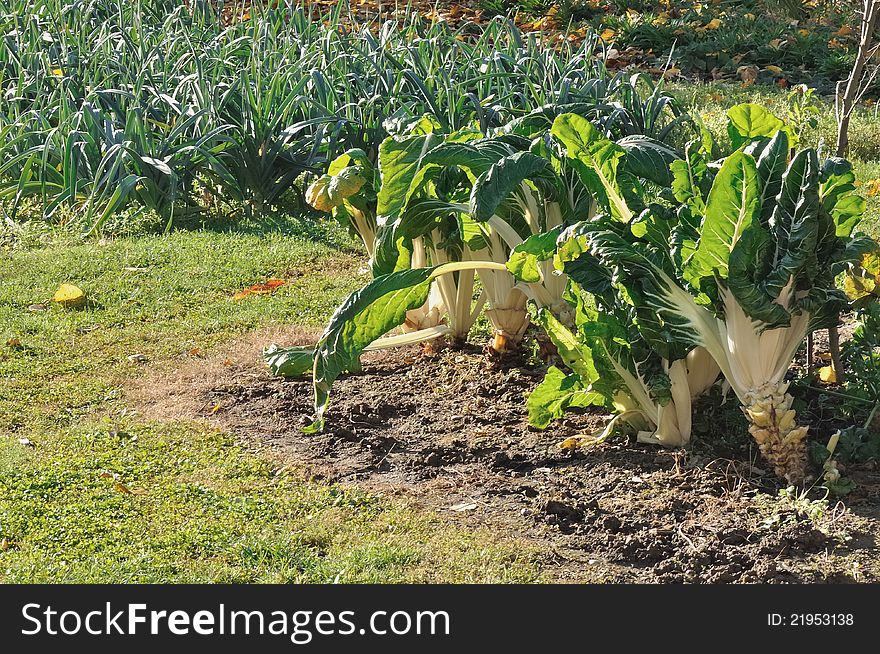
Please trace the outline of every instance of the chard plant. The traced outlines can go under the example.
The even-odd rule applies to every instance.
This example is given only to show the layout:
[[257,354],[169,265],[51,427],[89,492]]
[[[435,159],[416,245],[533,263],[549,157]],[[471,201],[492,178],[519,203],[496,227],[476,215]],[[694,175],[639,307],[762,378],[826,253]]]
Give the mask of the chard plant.
[[691,146],[685,164],[673,166],[675,199],[681,203],[672,222],[659,213],[649,216],[643,236],[635,239],[598,221],[581,229],[584,247],[612,272],[615,283],[634,309],[634,321],[641,335],[660,354],[673,348],[703,348],[718,365],[749,419],[749,430],[763,455],[778,475],[795,484],[806,479],[806,426],[798,425],[786,377],[796,351],[810,331],[835,325],[847,299],[835,286],[835,276],[863,254],[870,241],[851,235],[865,205],[855,196],[851,166],[840,158],[820,162],[816,150],[804,149],[791,156],[789,133],[778,119],[756,105],[741,105],[730,110],[729,132],[737,149],[718,166],[710,165],[705,152]]
[[[627,196],[635,207],[646,192],[644,179],[654,184],[668,174],[668,159],[677,159],[676,152],[649,139],[616,145],[577,113],[558,116],[551,131],[528,137],[508,130],[488,139],[473,129],[442,136],[434,131],[434,122],[424,118],[406,137],[386,139],[379,151],[380,188],[377,194],[377,242],[371,263],[375,279],[339,308],[314,351],[315,429],[321,429],[333,381],[343,372],[353,370],[363,349],[393,328],[408,325],[414,332],[396,337],[401,344],[441,335],[465,338],[485,299],[485,312],[496,330],[489,345],[498,352],[517,345],[529,324],[528,299],[545,311],[542,320],[561,319],[556,337],[575,324],[576,307],[565,299],[569,282],[568,270],[549,263],[560,234],[582,213],[590,216],[602,210],[622,225],[634,220]],[[649,382],[629,354],[619,353],[606,368],[623,381],[605,399],[631,408],[627,415],[635,422],[641,415],[640,430],[653,437],[661,425],[671,434],[667,440],[685,441],[691,429],[677,413],[689,414],[690,392],[686,409],[666,406],[680,387],[669,382],[670,394],[652,396]],[[478,276],[484,291],[473,306],[473,275]],[[671,362],[672,375],[678,380],[686,364]],[[669,379],[663,362],[656,357],[649,363]],[[442,315],[444,324],[433,324]],[[584,383],[598,381],[582,377]]]

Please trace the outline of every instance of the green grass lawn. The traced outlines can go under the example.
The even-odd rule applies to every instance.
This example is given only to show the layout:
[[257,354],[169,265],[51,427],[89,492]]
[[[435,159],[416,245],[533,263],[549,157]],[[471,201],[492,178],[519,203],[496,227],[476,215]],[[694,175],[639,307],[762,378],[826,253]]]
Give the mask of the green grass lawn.
[[[127,404],[120,380],[187,358],[194,347],[208,352],[244,332],[275,324],[321,325],[338,302],[361,281],[363,260],[352,251],[346,237],[328,228],[307,239],[278,232],[264,235],[195,231],[0,253],[0,582],[277,582],[530,581],[538,575],[527,551],[479,532],[460,532],[402,503],[315,482],[266,455],[249,450],[232,436],[195,423],[156,423],[134,414]],[[75,282],[87,292],[91,304],[80,310],[66,310],[47,301],[61,282]],[[273,295],[231,301],[234,291],[274,276],[291,280]],[[146,363],[129,362],[129,355],[146,356]]]

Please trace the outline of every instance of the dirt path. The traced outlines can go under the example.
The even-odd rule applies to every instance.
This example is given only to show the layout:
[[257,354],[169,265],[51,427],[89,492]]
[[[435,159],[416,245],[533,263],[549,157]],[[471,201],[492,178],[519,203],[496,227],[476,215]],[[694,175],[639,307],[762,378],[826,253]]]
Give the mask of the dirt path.
[[[880,476],[874,466],[850,471],[860,486],[843,504],[827,505],[796,494],[779,496],[777,483],[757,462],[745,434],[726,434],[722,445],[713,450],[698,443],[689,453],[621,442],[587,452],[562,450],[558,445],[565,437],[597,429],[606,419],[599,411],[574,416],[543,433],[527,428],[523,397],[541,378],[542,372],[519,361],[492,366],[480,352],[444,350],[428,355],[414,349],[365,357],[364,373],[339,380],[324,434],[306,437],[299,430],[312,410],[310,382],[271,379],[258,360],[259,347],[274,339],[258,333],[222,355],[141,381],[128,395],[144,413],[160,419],[204,419],[262,446],[267,446],[297,465],[305,465],[323,478],[385,495],[404,496],[458,525],[489,525],[502,537],[523,539],[549,554],[545,574],[556,581],[637,582],[794,582],[868,582],[880,580]],[[313,335],[300,332],[276,335],[284,343],[307,342]]]

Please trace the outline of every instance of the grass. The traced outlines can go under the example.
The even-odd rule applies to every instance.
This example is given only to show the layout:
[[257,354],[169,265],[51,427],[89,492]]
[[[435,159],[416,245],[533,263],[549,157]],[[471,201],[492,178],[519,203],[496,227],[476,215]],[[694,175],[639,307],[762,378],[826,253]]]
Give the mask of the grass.
[[[143,374],[152,366],[185,358],[193,347],[207,352],[242,333],[272,324],[320,325],[344,295],[361,281],[360,258],[351,255],[346,236],[328,226],[309,239],[278,231],[268,235],[203,230],[6,252],[0,262],[0,582],[278,582],[531,581],[538,575],[526,551],[485,534],[438,527],[437,518],[396,502],[317,482],[225,434],[196,423],[156,423],[134,413],[124,397],[122,379]],[[69,281],[81,285],[91,300],[82,310],[34,309],[48,301],[58,284]],[[272,276],[291,280],[274,294],[232,302],[232,292]],[[147,364],[130,363],[133,353],[147,357]]]

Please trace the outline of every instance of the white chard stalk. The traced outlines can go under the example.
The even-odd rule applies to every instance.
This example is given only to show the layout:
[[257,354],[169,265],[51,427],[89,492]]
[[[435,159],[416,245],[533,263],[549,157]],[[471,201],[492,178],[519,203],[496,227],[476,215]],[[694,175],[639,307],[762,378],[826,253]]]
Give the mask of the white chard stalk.
[[[800,344],[806,336],[810,316],[805,312],[792,316],[790,326],[781,328],[761,330],[762,324],[749,318],[729,291],[725,289],[723,294],[726,320],[722,323],[722,335],[726,338],[728,371],[724,373],[743,406],[743,410],[750,423],[749,430],[766,460],[774,467],[774,472],[791,483],[800,483],[805,480],[807,463],[806,440],[808,428],[796,425],[796,411],[792,407],[793,397],[787,392],[789,384],[783,380]],[[792,298],[791,282],[781,292],[776,302],[787,308]]]

